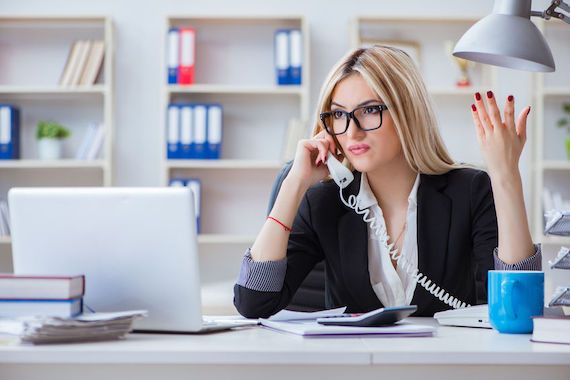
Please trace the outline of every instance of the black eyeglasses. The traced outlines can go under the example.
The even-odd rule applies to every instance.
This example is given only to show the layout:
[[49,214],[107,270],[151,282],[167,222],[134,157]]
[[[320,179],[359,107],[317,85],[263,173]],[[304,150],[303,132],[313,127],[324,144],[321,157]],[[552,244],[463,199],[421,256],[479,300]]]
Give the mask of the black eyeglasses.
[[375,105],[367,105],[355,108],[353,111],[349,112],[341,110],[336,110],[320,113],[320,119],[328,133],[332,135],[340,135],[346,132],[348,129],[351,119],[353,119],[357,127],[365,131],[369,131],[377,129],[382,126],[382,113],[389,108],[384,104],[379,104]]

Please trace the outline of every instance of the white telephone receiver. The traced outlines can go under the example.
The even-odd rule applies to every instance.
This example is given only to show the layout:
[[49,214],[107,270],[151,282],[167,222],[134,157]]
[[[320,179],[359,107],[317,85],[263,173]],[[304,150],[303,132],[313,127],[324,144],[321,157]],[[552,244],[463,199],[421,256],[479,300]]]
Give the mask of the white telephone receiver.
[[354,179],[354,175],[349,169],[336,159],[332,153],[328,151],[327,161],[326,163],[328,167],[331,176],[336,184],[342,189],[346,188]]
[[353,173],[345,166],[341,163],[329,151],[326,164],[327,164],[330,174],[334,181],[339,187],[341,201],[348,207],[353,209],[357,214],[362,215],[364,221],[368,223],[377,236],[381,238],[388,247],[391,258],[411,276],[423,287],[430,293],[446,304],[454,308],[464,308],[470,305],[455,298],[430,280],[423,273],[419,272],[418,268],[414,268],[406,261],[402,257],[398,250],[393,248],[394,244],[387,242],[390,238],[384,225],[378,225],[375,217],[370,215],[370,209],[360,209],[360,201],[356,195],[350,195],[346,201],[344,198],[342,192],[354,179]]

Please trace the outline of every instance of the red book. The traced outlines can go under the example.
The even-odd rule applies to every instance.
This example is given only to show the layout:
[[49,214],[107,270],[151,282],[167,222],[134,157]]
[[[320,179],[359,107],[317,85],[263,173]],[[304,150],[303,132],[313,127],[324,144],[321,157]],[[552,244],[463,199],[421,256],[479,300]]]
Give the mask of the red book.
[[190,84],[194,83],[195,50],[195,30],[191,28],[179,28],[180,36],[180,59],[178,75],[178,84]]
[[12,299],[27,300],[39,300],[43,299],[58,300],[65,300],[80,297],[84,295],[85,287],[85,278],[83,275],[73,276],[48,276],[0,274],[0,299],[8,300]]

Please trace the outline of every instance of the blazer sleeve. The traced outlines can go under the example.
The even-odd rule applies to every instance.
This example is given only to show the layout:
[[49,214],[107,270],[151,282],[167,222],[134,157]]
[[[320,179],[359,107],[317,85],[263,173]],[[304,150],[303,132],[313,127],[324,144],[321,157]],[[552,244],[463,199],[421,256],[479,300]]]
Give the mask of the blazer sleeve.
[[288,243],[286,258],[286,269],[282,287],[279,291],[260,291],[241,285],[239,280],[234,287],[234,305],[240,314],[248,318],[266,318],[285,308],[290,302],[293,296],[304,279],[317,263],[324,259],[324,255],[316,233],[312,225],[311,207],[306,193],[305,194],[294,221]]
[[487,303],[487,272],[494,269],[494,251],[498,244],[498,227],[496,214],[490,178],[486,172],[480,171],[472,177],[471,188],[471,204],[472,226],[473,258],[473,268],[477,289],[477,304]]

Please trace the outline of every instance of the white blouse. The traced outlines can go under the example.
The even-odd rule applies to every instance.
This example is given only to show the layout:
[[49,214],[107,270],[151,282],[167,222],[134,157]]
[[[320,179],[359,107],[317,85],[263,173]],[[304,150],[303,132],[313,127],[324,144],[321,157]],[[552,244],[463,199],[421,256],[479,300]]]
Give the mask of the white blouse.
[[[365,172],[362,176],[358,197],[360,210],[369,209],[375,219],[383,236],[377,236],[375,231],[367,223],[368,233],[368,266],[371,284],[377,296],[384,306],[388,307],[395,306],[410,305],[416,286],[416,282],[399,263],[395,269],[392,263],[388,246],[386,242],[386,226],[382,211],[374,195],[371,190]],[[407,224],[401,251],[402,258],[407,262],[409,268],[418,269],[417,226],[417,192],[421,176],[418,174],[412,189],[408,197]],[[387,242],[392,243],[395,236]]]

